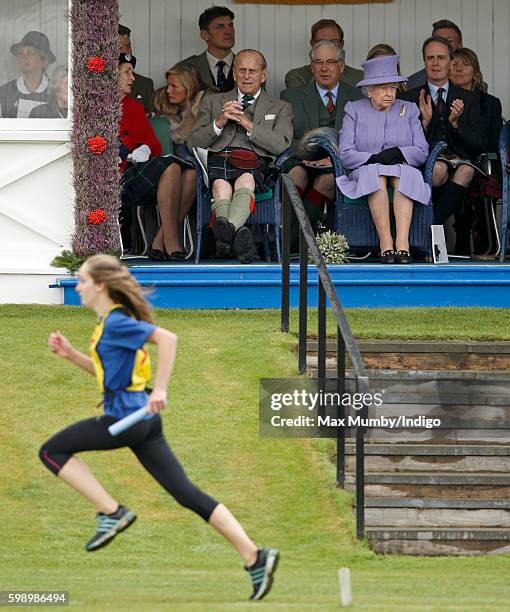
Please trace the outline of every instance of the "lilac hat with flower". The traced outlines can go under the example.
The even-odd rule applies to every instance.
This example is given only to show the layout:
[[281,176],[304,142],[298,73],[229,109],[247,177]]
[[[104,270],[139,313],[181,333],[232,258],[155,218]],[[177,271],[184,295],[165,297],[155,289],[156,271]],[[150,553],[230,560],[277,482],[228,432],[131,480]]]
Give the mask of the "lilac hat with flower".
[[400,55],[390,55],[377,57],[366,61],[362,65],[364,72],[364,79],[357,83],[357,86],[366,86],[379,84],[394,83],[407,81],[407,77],[398,74],[398,66]]

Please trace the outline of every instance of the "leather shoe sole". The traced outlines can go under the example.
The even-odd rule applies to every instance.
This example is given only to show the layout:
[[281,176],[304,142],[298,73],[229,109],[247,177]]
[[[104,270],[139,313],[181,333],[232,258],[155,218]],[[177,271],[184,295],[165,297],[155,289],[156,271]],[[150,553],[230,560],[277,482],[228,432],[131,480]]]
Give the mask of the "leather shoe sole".
[[244,226],[237,230],[234,237],[233,246],[234,252],[236,256],[242,264],[249,264],[254,260],[255,252],[255,248],[253,242],[252,234],[249,228]]
[[216,240],[217,257],[230,257],[232,253],[232,244],[235,232],[235,228],[225,217],[218,217],[214,223],[213,230]]

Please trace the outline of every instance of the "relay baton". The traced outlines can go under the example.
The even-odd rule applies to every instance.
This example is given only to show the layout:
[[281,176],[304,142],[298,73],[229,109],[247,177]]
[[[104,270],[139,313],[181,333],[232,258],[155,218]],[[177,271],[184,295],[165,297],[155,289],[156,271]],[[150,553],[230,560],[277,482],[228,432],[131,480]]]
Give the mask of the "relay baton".
[[144,419],[147,414],[148,407],[144,406],[131,414],[125,417],[108,427],[109,433],[113,436],[117,435]]

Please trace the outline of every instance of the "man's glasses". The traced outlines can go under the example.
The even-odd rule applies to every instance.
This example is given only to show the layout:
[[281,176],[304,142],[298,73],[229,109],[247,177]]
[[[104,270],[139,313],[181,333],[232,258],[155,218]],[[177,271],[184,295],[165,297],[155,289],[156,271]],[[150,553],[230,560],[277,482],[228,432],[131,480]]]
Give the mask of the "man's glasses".
[[322,60],[314,59],[313,61],[312,59],[312,64],[317,67],[327,66],[328,67],[332,67],[337,66],[335,65],[339,63],[339,60],[334,59]]

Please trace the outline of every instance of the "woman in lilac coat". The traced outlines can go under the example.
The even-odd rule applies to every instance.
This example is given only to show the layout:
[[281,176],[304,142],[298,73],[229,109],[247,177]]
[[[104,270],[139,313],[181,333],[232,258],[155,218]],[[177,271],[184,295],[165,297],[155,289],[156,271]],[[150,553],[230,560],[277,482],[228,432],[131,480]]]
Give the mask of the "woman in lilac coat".
[[[367,99],[347,103],[339,143],[339,155],[344,168],[349,170],[349,175],[337,178],[337,183],[341,192],[353,200],[368,195],[369,208],[380,240],[381,262],[386,263],[410,263],[409,242],[409,232],[414,202],[423,205],[430,205],[431,192],[418,167],[426,162],[428,155],[428,146],[419,119],[419,110],[414,103],[395,99],[399,82],[407,79],[398,75],[399,55],[374,58],[363,63],[365,78],[356,85],[362,86]],[[388,185],[394,188],[393,207],[396,225],[396,235],[395,244],[391,235]]]

